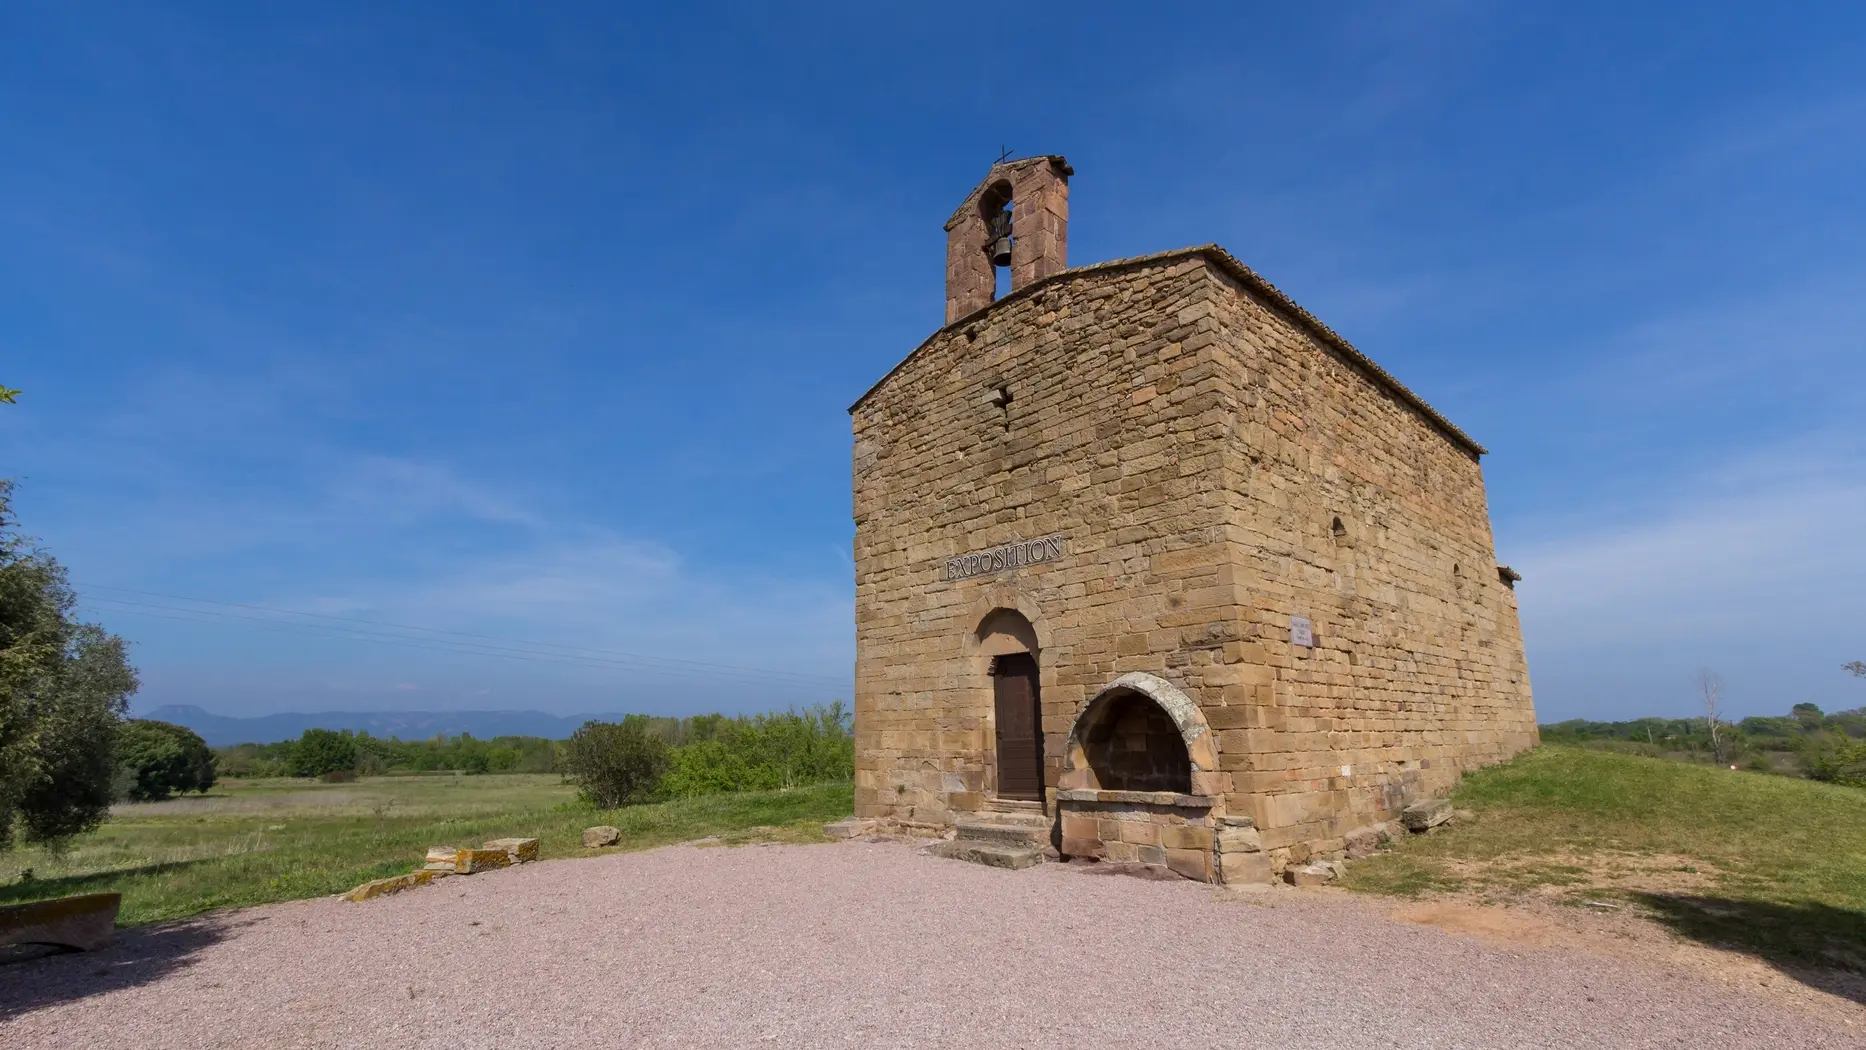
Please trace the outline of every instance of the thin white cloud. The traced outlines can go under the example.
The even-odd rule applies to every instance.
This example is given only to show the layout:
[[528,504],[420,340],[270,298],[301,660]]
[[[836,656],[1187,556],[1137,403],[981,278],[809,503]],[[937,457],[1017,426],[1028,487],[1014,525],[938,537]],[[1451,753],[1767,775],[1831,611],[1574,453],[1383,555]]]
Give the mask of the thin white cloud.
[[1733,682],[1740,714],[1776,713],[1803,699],[1838,708],[1866,704],[1866,693],[1837,670],[1842,662],[1866,655],[1866,526],[1866,459],[1839,434],[1819,433],[1725,463],[1675,490],[1658,511],[1645,520],[1592,527],[1518,546],[1517,565],[1525,574],[1519,595],[1540,712],[1547,718],[1690,712],[1689,676],[1699,666],[1716,666]]

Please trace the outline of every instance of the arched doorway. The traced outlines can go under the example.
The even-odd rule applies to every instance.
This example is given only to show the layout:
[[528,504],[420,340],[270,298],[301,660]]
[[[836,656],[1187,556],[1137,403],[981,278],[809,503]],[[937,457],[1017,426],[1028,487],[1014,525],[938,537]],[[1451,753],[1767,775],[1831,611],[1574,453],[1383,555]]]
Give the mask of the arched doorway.
[[1009,800],[1041,802],[1044,796],[1044,759],[1038,650],[1035,630],[1023,615],[1010,609],[995,609],[982,619],[976,633],[980,653],[988,657],[993,700],[996,782],[996,797]]

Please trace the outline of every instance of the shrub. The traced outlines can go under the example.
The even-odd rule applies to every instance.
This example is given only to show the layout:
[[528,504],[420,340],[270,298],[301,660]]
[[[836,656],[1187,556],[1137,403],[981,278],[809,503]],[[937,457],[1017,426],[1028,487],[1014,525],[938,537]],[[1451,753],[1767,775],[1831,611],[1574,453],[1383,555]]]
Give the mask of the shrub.
[[1855,786],[1866,786],[1866,742],[1855,741],[1843,734],[1826,732],[1810,737],[1805,741],[1799,755],[1806,776],[1811,779]]
[[305,730],[290,752],[289,766],[292,776],[317,777],[332,772],[355,769],[357,762],[357,749],[354,737],[347,731],[340,732],[315,728]]
[[236,778],[289,776],[291,751],[296,741],[283,741],[264,745],[248,743],[215,749],[216,770],[219,776]]
[[216,781],[215,757],[199,735],[184,727],[159,721],[137,719],[125,722],[118,734],[116,750],[123,796],[134,801],[158,801],[186,791],[206,792]]
[[814,706],[801,713],[795,711],[729,719],[718,716],[694,720],[694,741],[674,749],[671,769],[664,785],[668,794],[684,797],[735,791],[782,789],[813,784],[847,781],[853,778],[853,749],[846,709],[839,703]]
[[630,716],[620,723],[586,722],[561,746],[560,759],[563,769],[579,787],[585,800],[601,808],[612,808],[652,799],[669,764],[669,748],[665,742],[647,732],[642,720]]

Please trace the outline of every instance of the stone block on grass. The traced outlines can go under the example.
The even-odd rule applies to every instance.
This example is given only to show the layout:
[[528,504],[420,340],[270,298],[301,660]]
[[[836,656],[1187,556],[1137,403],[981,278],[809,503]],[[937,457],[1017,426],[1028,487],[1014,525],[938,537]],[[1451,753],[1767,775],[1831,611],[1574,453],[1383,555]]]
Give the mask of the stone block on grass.
[[375,880],[362,884],[342,895],[345,900],[358,902],[403,891],[417,886],[429,884],[436,879],[438,873],[426,870],[421,870],[387,878]]
[[1401,822],[1408,830],[1416,833],[1425,831],[1449,821],[1453,814],[1453,808],[1450,802],[1444,799],[1432,799],[1415,803],[1404,808],[1401,813]]
[[505,849],[471,848],[463,848],[457,851],[454,870],[456,874],[468,875],[493,869],[509,867],[512,863],[509,855]]
[[1372,856],[1387,845],[1390,837],[1386,824],[1376,824],[1351,830],[1343,836],[1344,848],[1348,859],[1359,860]]
[[506,852],[511,864],[529,863],[539,859],[540,853],[539,839],[535,838],[512,837],[486,841],[483,847],[487,849],[498,849]]
[[458,848],[449,846],[429,847],[424,860],[424,870],[453,873],[456,867]]
[[619,841],[621,836],[620,830],[613,826],[596,826],[585,829],[582,835],[582,842],[585,848],[599,848],[616,845]]
[[1289,868],[1284,873],[1287,882],[1294,886],[1303,887],[1311,887],[1324,885],[1334,879],[1337,873],[1335,868],[1325,863],[1313,863]]

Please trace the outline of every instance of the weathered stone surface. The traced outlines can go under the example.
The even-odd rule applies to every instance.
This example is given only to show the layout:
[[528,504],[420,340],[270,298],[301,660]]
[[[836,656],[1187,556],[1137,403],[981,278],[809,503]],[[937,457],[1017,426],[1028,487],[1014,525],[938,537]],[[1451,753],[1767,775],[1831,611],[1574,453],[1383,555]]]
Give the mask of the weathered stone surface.
[[449,846],[438,846],[429,848],[425,856],[424,870],[443,871],[451,873],[455,871],[457,862],[458,848]]
[[878,825],[878,821],[855,818],[850,818],[824,825],[824,833],[830,838],[844,840],[855,838],[873,833]]
[[1262,852],[1247,852],[1243,853],[1220,853],[1219,858],[1219,881],[1226,885],[1269,885],[1274,881],[1274,875],[1269,855]]
[[394,893],[433,882],[437,876],[436,872],[422,870],[376,880],[362,884],[342,895],[345,900],[358,902]]
[[1453,806],[1447,799],[1430,799],[1411,804],[1402,811],[1400,817],[1401,822],[1410,832],[1423,832],[1447,822],[1453,817]]
[[1048,823],[1036,823],[995,819],[961,820],[956,824],[957,838],[1022,847],[1040,848],[1049,844],[1050,830]]
[[1324,863],[1310,863],[1285,869],[1285,880],[1293,886],[1308,887],[1324,885],[1337,877],[1336,868]]
[[538,838],[511,837],[486,841],[483,845],[487,849],[503,850],[507,855],[511,864],[529,863],[538,859],[540,855],[540,845]]
[[461,848],[456,853],[455,873],[466,875],[510,866],[512,862],[510,854],[505,849],[487,848]]
[[1218,831],[1216,843],[1218,851],[1222,854],[1260,852],[1262,848],[1261,834],[1253,827],[1232,827],[1223,827]]
[[614,845],[619,842],[621,835],[620,830],[612,826],[596,826],[585,829],[582,835],[582,843],[587,848],[600,848]]
[[1349,859],[1362,859],[1372,856],[1387,845],[1390,838],[1390,834],[1386,825],[1382,823],[1352,830],[1343,836],[1344,848]]
[[1129,803],[1210,809],[1215,801],[1214,797],[1177,792],[1082,789],[1061,789],[1056,794],[1059,802],[1118,803]]
[[0,947],[19,945],[47,945],[93,951],[106,946],[110,942],[121,901],[121,894],[112,892],[76,896],[0,907]]
[[1215,881],[1212,866],[1213,854],[1208,849],[1169,848],[1165,850],[1167,867],[1184,877],[1195,881],[1208,883]]
[[1044,862],[1043,852],[1033,847],[1023,847],[976,841],[955,840],[937,844],[928,850],[935,855],[990,866],[1019,870]]

